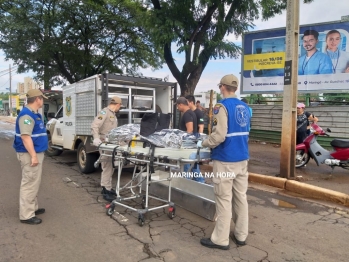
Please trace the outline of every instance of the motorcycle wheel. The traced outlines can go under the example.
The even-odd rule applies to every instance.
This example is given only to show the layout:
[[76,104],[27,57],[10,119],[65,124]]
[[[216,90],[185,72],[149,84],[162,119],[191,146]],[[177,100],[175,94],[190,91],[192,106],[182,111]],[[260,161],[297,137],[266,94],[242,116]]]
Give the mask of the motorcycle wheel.
[[310,158],[309,154],[307,153],[303,150],[297,150],[296,153],[296,162],[295,167],[297,168],[305,166],[305,165],[309,162]]

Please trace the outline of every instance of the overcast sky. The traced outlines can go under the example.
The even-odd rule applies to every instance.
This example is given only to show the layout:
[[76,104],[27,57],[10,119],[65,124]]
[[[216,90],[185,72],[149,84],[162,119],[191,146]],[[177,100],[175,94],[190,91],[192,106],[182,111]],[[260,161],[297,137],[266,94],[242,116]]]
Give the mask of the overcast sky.
[[[314,0],[314,2],[310,4],[300,4],[300,25],[326,22],[340,20],[342,16],[349,15],[349,7],[348,0]],[[232,73],[240,77],[241,65],[241,59],[225,59],[223,60],[211,60],[206,67],[196,88],[196,92],[207,91],[211,89],[218,91],[217,84],[222,76]],[[256,27],[252,30],[272,29],[286,26],[286,16],[284,11],[284,13],[266,21],[259,20],[255,22]],[[165,64],[161,70],[153,71],[149,69],[141,70],[144,76],[163,78],[169,75],[169,82],[176,82],[176,81]],[[34,77],[34,73],[19,74],[13,73],[12,80],[12,89],[15,90],[18,82],[23,82],[23,77],[28,76]],[[9,86],[9,75],[4,75],[0,73],[0,92],[4,92]],[[4,61],[4,54],[0,51],[0,72],[4,70],[8,69],[11,61]],[[183,57],[173,54],[181,71],[181,66],[183,63]],[[229,40],[233,41],[237,44],[241,44],[241,36],[237,39],[233,36],[228,36]]]

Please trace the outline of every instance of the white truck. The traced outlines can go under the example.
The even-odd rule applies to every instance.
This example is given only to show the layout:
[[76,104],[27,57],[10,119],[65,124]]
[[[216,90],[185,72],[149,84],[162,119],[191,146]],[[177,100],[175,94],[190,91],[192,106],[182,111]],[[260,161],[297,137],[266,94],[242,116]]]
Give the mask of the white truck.
[[[117,95],[122,99],[122,105],[121,109],[117,114],[118,122],[118,126],[133,123],[140,123],[143,114],[154,112],[171,113],[174,117],[176,110],[173,100],[176,96],[177,88],[177,83],[166,82],[161,79],[157,78],[138,77],[107,73],[103,73],[63,87],[63,104],[53,119],[48,122],[46,127],[49,137],[49,147],[46,153],[49,156],[58,156],[65,150],[76,150],[78,165],[82,173],[90,173],[95,170],[94,163],[99,158],[99,153],[96,147],[92,145],[91,124],[98,112],[109,104],[108,98]],[[171,128],[173,124],[173,118],[172,116]]]

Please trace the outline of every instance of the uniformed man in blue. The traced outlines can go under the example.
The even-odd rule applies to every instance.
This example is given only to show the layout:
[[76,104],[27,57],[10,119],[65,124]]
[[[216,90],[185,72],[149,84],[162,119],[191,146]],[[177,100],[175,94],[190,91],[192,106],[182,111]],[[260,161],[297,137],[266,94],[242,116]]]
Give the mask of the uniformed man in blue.
[[332,62],[330,58],[325,54],[317,50],[316,46],[318,42],[318,38],[319,34],[316,30],[306,30],[304,33],[302,38],[303,42],[303,46],[306,51],[306,54],[300,57],[298,63],[298,75],[304,75],[327,74],[333,74],[332,66]]
[[[122,104],[121,98],[117,96],[113,96],[110,101],[108,107],[103,108],[95,118],[91,125],[91,129],[93,138],[93,145],[98,146],[105,140],[107,134],[113,129],[117,127],[117,119],[115,113],[119,111]],[[101,160],[102,173],[101,174],[101,183],[102,189],[101,193],[104,199],[108,201],[112,201],[115,197],[116,194],[114,189],[112,189],[112,176],[114,172],[114,169],[112,165],[111,157],[103,156],[102,155]]]
[[211,248],[216,248],[225,250],[229,249],[229,238],[231,219],[232,217],[235,224],[232,240],[239,246],[246,245],[245,241],[248,234],[248,206],[246,193],[248,186],[248,173],[247,168],[249,156],[248,142],[250,121],[251,116],[247,104],[236,97],[235,93],[238,87],[238,79],[235,75],[231,74],[223,77],[219,84],[221,94],[224,98],[215,105],[213,112],[213,131],[206,140],[198,142],[198,147],[207,147],[212,148],[213,172],[214,176],[212,180],[214,187],[217,221],[210,238],[202,238],[200,242],[204,246]]
[[42,107],[44,102],[43,99],[47,97],[38,89],[33,89],[28,91],[27,95],[27,105],[19,113],[16,120],[16,132],[13,146],[17,153],[17,157],[20,163],[22,171],[22,177],[20,189],[19,217],[21,222],[34,225],[42,223],[42,220],[35,216],[45,212],[45,208],[39,208],[37,197],[41,182],[44,153],[48,147],[48,139],[42,115],[37,111]]

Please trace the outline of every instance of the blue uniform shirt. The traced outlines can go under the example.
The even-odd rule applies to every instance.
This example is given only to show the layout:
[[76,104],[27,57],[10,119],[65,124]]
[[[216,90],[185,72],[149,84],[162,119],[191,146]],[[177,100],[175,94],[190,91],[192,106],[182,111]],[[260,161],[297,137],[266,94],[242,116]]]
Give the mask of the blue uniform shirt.
[[[34,125],[33,130],[31,136],[33,143],[35,151],[35,152],[40,153],[46,151],[48,147],[48,139],[46,131],[41,114],[32,112],[28,107],[24,107],[21,111],[17,117],[16,124],[16,132],[13,146],[17,153],[18,152],[27,152],[27,150],[24,145],[22,140],[19,126],[19,122],[18,122],[21,117],[25,115],[29,115],[34,121]],[[31,124],[29,119],[24,121],[28,121],[28,124]]]
[[224,162],[237,162],[247,160],[249,159],[248,142],[250,119],[251,117],[249,107],[243,102],[236,98],[226,98],[219,102],[226,110],[228,119],[227,128],[228,128],[225,140],[216,147],[212,149],[212,160],[218,160]]

